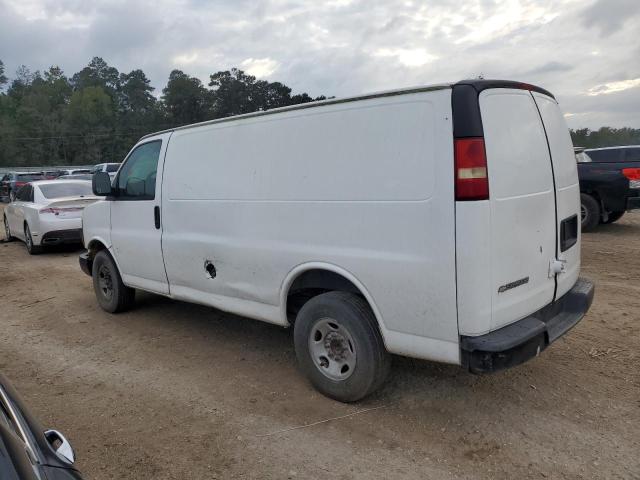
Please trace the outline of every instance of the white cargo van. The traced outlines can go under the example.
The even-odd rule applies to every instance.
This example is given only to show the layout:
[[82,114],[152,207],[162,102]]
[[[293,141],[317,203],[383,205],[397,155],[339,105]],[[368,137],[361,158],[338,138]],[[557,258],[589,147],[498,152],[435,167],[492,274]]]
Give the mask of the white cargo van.
[[143,137],[125,160],[112,187],[106,172],[94,175],[94,193],[108,198],[87,207],[82,218],[86,251],[79,260],[84,271],[92,277],[99,305],[111,313],[130,308],[136,288],[292,328],[299,366],[322,393],[343,401],[357,401],[381,385],[390,366],[390,353],[455,364],[474,372],[488,372],[514,366],[538,354],[583,318],[593,299],[593,285],[580,277],[579,191],[576,164],[569,132],[554,96],[539,87],[508,81],[474,80],[305,104],[176,128]]

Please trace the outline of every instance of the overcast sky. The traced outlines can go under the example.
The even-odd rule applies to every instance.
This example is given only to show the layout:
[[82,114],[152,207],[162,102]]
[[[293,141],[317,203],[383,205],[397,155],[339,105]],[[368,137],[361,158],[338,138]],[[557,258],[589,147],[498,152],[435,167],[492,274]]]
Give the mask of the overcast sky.
[[555,93],[571,127],[629,126],[640,129],[640,0],[493,1],[489,0],[331,0],[139,0],[0,0],[0,58],[5,64],[9,78],[21,63],[33,70],[59,65],[70,76],[88,63],[93,56],[100,56],[122,72],[142,67],[159,94],[171,70],[177,68],[208,82],[208,74],[235,66],[261,78],[281,81],[299,92],[341,96],[406,86],[448,82],[474,77],[515,79],[537,84]]

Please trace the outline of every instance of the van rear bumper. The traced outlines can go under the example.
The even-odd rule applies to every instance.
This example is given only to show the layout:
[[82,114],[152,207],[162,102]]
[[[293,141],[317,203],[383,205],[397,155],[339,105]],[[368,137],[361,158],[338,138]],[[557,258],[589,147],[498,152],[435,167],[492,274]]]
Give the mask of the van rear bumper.
[[462,366],[474,373],[488,373],[498,371],[518,365],[537,355],[581,320],[592,304],[594,293],[594,285],[589,279],[579,278],[573,287],[563,297],[525,318],[507,326],[481,336],[460,336]]

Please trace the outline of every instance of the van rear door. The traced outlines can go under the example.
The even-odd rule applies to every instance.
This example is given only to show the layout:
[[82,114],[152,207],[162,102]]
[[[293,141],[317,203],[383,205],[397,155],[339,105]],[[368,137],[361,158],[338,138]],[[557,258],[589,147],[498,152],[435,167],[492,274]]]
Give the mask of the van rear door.
[[556,253],[556,193],[554,187],[554,177],[545,130],[534,99],[528,90],[513,88],[490,88],[481,91],[478,98],[484,135],[489,186],[490,245],[491,329],[496,329],[525,317],[553,301],[556,287],[555,274],[550,273],[550,265],[555,267]]
[[539,110],[547,138],[553,167],[556,191],[557,227],[557,257],[561,263],[558,267],[562,269],[557,275],[556,300],[570,290],[578,279],[580,267],[580,192],[577,171],[577,165],[572,142],[567,125],[556,101],[552,97],[536,92],[531,92]]

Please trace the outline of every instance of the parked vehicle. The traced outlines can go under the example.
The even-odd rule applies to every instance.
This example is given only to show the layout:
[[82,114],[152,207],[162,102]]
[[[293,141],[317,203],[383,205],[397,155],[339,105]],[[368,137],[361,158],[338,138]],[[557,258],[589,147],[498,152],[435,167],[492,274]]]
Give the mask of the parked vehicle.
[[580,277],[579,189],[576,163],[567,126],[553,95],[538,87],[508,81],[475,80],[294,106],[176,128],[143,137],[128,155],[112,185],[107,173],[97,172],[93,179],[94,194],[108,197],[87,207],[82,217],[86,253],[80,256],[81,269],[92,276],[98,304],[109,313],[131,308],[136,288],[293,328],[295,348],[300,367],[319,391],[341,401],[357,401],[381,386],[389,369],[390,353],[461,365],[472,372],[490,372],[513,366],[537,355],[581,319],[592,302],[594,284]]
[[59,177],[60,175],[60,171],[58,170],[48,170],[42,172],[44,179],[50,180],[51,179],[55,179]]
[[70,175],[62,175],[58,177],[57,176],[57,180],[80,180],[91,181],[93,176],[92,174],[72,174]]
[[0,477],[4,480],[81,480],[81,476],[74,466],[75,456],[73,449],[65,437],[56,430],[45,430],[31,414],[23,401],[4,375],[0,375]]
[[104,163],[95,165],[91,172],[92,174],[98,172],[105,172],[109,174],[113,178],[114,178],[121,164],[119,163]]
[[600,224],[610,224],[620,219],[626,211],[640,208],[640,146],[623,146],[592,149],[576,149],[581,196],[581,218],[583,231],[592,231]]
[[87,168],[81,168],[79,169],[68,169],[60,170],[60,175],[68,175],[87,174],[92,174],[92,170]]
[[40,172],[11,172],[4,175],[0,181],[0,197],[4,203],[13,201],[18,190],[28,182],[44,179],[44,175]]
[[84,207],[100,199],[92,194],[91,182],[78,180],[49,180],[29,183],[25,185],[18,191],[15,201],[9,204],[4,211],[5,238],[9,241],[15,237],[25,242],[29,254],[39,254],[43,246],[67,243],[82,243],[82,212]]

